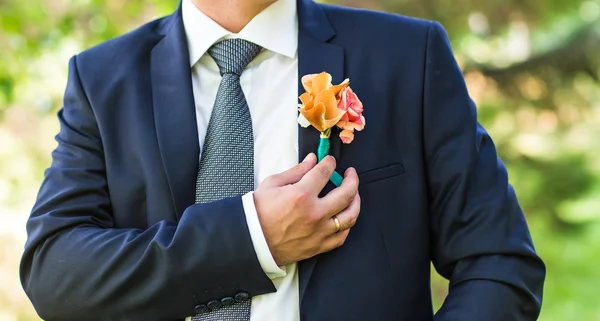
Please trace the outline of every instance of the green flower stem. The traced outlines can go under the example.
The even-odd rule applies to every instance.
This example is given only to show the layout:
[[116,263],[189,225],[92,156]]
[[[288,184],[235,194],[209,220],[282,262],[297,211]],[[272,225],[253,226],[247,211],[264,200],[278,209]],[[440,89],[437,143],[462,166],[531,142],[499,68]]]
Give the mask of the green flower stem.
[[325,138],[321,137],[320,139],[320,143],[318,147],[318,151],[317,154],[318,158],[318,162],[320,162],[328,155],[330,147],[330,143],[329,138]]
[[[329,153],[330,145],[329,137],[330,133],[330,129],[321,134],[320,142],[318,148],[317,156],[318,158],[318,162],[322,161]],[[338,188],[341,184],[343,179],[341,175],[334,171],[331,177],[330,176],[330,181]]]

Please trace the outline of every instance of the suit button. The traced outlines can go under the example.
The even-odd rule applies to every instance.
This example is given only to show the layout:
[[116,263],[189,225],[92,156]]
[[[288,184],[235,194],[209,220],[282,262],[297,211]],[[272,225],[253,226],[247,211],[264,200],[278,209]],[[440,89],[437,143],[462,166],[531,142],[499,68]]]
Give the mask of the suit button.
[[211,310],[216,310],[220,308],[221,307],[221,303],[219,301],[215,300],[208,302],[207,305]]
[[196,305],[195,308],[194,307],[196,313],[199,314],[205,313],[209,311],[209,308],[205,305],[203,304],[199,304],[201,305]]
[[231,297],[226,297],[221,300],[222,307],[223,306],[230,306],[234,304],[235,303],[235,299]]
[[240,302],[242,302],[248,300],[250,296],[249,295],[248,293],[244,292],[240,292],[235,295],[235,301]]

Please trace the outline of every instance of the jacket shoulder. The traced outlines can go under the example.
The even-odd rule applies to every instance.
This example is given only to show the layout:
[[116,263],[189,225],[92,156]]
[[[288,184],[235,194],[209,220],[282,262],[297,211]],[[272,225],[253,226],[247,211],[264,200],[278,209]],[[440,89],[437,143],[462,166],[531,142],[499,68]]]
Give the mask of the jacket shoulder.
[[436,23],[434,21],[390,13],[364,9],[355,8],[333,5],[323,4],[322,6],[328,18],[334,27],[341,33],[353,34],[354,37],[363,37],[371,39],[376,38],[381,38],[385,39],[389,36],[394,36],[394,38],[412,38],[417,37],[421,39],[426,39],[428,32]]
[[[166,29],[170,28],[171,20],[171,16],[167,16],[152,21],[124,34],[94,46],[82,52],[77,55],[77,67],[81,73],[83,67],[86,73],[98,71],[105,73],[111,69],[122,67],[129,63],[139,61],[150,54],[151,49],[163,38]],[[91,68],[100,70],[87,70]]]

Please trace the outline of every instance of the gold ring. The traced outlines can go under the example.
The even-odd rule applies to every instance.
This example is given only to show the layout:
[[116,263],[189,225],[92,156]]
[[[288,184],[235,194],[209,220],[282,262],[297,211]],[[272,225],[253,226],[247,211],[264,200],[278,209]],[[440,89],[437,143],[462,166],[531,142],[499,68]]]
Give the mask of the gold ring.
[[338,218],[336,217],[338,216],[334,216],[333,218],[335,223],[335,233],[339,233],[341,229],[341,226]]

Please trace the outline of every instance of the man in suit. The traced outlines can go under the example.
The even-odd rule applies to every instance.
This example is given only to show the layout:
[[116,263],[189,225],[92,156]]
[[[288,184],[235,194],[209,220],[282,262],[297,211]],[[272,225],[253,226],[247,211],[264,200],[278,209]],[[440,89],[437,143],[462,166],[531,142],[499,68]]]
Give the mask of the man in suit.
[[[41,317],[48,320],[288,320],[292,321],[403,320],[536,320],[540,309],[545,268],[533,248],[526,222],[491,139],[477,122],[476,113],[445,32],[438,23],[395,15],[314,3],[310,0],[183,0],[175,13],[72,57],[63,108],[58,114],[61,125],[57,146],[27,226],[28,238],[20,269],[23,286]],[[315,129],[298,127],[297,96],[303,92],[300,76],[327,71],[336,83],[350,77],[352,87],[362,100],[367,127],[348,145],[342,143],[333,129],[331,155],[318,164],[315,157],[320,134]],[[450,283],[449,294],[440,311],[433,316],[430,289],[430,261]],[[334,170],[345,177],[338,188],[327,181]]]

